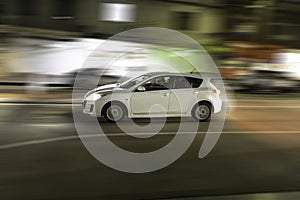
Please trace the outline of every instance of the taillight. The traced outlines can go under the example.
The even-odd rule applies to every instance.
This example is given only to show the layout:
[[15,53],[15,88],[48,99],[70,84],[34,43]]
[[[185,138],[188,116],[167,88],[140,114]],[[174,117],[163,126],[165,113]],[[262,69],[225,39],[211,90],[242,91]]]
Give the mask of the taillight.
[[219,93],[220,95],[220,91],[217,89],[215,88],[211,91],[213,91],[213,93],[218,95]]

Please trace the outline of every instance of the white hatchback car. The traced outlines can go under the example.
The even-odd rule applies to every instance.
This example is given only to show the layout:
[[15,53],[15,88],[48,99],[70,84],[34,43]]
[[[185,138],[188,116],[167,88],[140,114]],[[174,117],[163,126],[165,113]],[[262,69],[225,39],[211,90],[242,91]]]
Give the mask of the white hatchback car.
[[222,101],[219,95],[220,91],[210,82],[210,79],[203,77],[199,74],[184,74],[157,72],[155,73],[148,73],[129,80],[123,83],[106,85],[102,86],[88,92],[85,96],[83,102],[83,113],[98,117],[104,116],[107,121],[111,122],[115,122],[119,121],[125,117],[134,118],[165,117],[192,117],[198,121],[205,121],[210,119],[212,113],[217,113],[221,111]]

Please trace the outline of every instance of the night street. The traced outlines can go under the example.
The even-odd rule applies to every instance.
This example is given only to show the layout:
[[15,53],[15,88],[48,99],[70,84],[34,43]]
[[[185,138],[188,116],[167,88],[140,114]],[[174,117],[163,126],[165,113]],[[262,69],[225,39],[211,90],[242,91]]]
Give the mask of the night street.
[[0,200],[300,200],[300,25],[300,0],[89,0],[0,0]]

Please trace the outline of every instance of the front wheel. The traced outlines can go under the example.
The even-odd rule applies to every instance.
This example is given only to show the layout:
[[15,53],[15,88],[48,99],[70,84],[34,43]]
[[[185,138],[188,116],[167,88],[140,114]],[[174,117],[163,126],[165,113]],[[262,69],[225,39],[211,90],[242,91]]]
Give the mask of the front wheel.
[[117,122],[123,119],[125,114],[125,110],[122,105],[118,104],[110,104],[109,106],[108,104],[104,110],[104,117],[107,121],[112,122]]
[[211,116],[211,112],[212,110],[210,105],[206,103],[200,103],[195,106],[194,107],[192,111],[192,117],[197,121],[205,121],[209,120]]

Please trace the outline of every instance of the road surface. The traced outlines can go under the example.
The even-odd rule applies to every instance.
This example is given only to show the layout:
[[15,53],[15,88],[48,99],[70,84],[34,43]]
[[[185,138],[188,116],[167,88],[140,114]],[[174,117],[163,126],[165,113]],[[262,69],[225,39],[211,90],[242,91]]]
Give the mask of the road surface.
[[[223,132],[217,144],[211,153],[203,159],[198,158],[199,149],[205,135],[202,131],[208,127],[209,122],[202,123],[197,136],[190,148],[177,161],[165,168],[154,172],[142,174],[133,174],[116,171],[104,165],[94,158],[85,148],[78,137],[73,121],[70,104],[48,104],[0,103],[0,121],[1,125],[0,142],[0,199],[120,199],[150,199],[206,196],[268,192],[281,192],[300,191],[300,160],[299,156],[300,146],[300,127],[299,123],[300,103],[297,98],[279,98],[249,97],[237,99],[227,116]],[[100,119],[100,124],[114,143],[123,148],[135,152],[146,152],[156,150],[167,144],[175,135],[180,119],[169,119],[160,134],[148,139],[138,139],[122,134],[117,126]],[[150,120],[136,120],[137,124],[145,127]],[[186,118],[183,123],[195,123]],[[161,125],[159,121],[155,121],[154,127]],[[126,126],[126,121],[122,124]],[[103,152],[109,154],[112,152]]]

